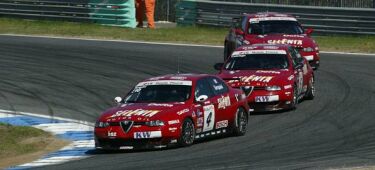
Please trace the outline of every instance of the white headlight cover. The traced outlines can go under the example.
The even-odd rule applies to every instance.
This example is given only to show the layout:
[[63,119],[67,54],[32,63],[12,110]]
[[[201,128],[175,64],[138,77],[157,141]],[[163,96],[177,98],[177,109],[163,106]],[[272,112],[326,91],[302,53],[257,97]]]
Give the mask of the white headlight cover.
[[106,122],[97,121],[95,125],[95,127],[101,128],[105,128],[106,127],[110,125],[108,124],[110,123]]
[[309,47],[305,48],[303,48],[303,51],[306,52],[313,52],[315,50],[313,48]]
[[268,91],[277,91],[281,90],[281,87],[279,86],[267,86],[266,89]]

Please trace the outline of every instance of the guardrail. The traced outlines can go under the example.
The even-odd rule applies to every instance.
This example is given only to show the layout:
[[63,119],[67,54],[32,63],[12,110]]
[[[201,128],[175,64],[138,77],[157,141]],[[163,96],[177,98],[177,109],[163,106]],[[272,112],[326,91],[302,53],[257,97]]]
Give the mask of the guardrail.
[[135,11],[134,0],[0,0],[0,16],[17,17],[27,19],[36,19],[59,20],[77,22],[91,22],[106,25],[126,27],[130,27],[134,28],[136,24],[135,19]]
[[375,9],[353,8],[316,7],[308,6],[292,6],[268,4],[245,3],[233,2],[224,2],[201,0],[183,0],[177,4],[176,15],[176,22],[180,25],[204,25],[225,27],[229,27],[232,23],[232,18],[240,16],[244,13],[269,12],[278,12],[291,14],[297,17],[304,27],[312,27],[317,33],[324,34],[360,34],[375,35]]

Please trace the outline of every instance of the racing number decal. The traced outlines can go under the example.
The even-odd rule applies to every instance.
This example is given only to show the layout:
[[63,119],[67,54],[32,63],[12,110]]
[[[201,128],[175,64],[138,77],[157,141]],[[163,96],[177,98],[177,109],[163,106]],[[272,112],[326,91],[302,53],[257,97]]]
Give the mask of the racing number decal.
[[203,106],[204,114],[204,121],[203,132],[213,130],[214,126],[215,118],[215,112],[214,105],[206,105],[208,106]]

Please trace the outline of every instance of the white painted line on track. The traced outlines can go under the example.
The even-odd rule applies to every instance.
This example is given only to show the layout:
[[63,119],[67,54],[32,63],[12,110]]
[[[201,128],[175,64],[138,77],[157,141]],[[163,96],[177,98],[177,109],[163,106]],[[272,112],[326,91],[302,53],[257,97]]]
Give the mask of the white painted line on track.
[[[35,35],[12,34],[11,34],[0,34],[0,36],[9,36],[22,37],[41,38],[59,39],[76,40],[93,41],[112,42],[132,43],[144,44],[159,45],[181,46],[192,47],[199,47],[218,48],[223,48],[223,46],[207,45],[191,44],[177,43],[157,42],[140,41],[122,40],[112,40],[100,39],[88,38],[68,37],[51,36]],[[371,56],[375,56],[375,54],[367,53],[358,53],[346,52],[342,52],[320,51],[320,53],[331,54],[351,55],[358,55]]]
[[43,115],[32,113],[22,112],[18,112],[0,109],[0,122],[5,123],[24,126],[31,126],[51,133],[62,139],[73,141],[70,144],[64,147],[57,151],[49,153],[41,158],[32,162],[19,165],[12,167],[8,169],[22,169],[64,163],[73,160],[82,159],[90,156],[85,153],[89,150],[94,149],[95,145],[95,142],[93,138],[93,129],[94,131],[93,123],[58,117]]

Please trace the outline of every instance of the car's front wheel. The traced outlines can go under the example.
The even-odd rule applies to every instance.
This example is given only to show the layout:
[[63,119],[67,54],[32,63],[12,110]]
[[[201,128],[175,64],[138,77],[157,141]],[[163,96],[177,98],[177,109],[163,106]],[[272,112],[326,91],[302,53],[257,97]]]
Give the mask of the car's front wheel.
[[246,133],[248,121],[248,116],[246,112],[243,108],[238,108],[236,113],[234,122],[233,131],[234,135],[238,136],[242,136]]
[[296,84],[293,89],[293,97],[291,102],[291,106],[290,109],[296,109],[298,102],[298,92]]
[[185,119],[182,125],[181,130],[181,134],[179,139],[178,140],[179,145],[184,146],[188,146],[193,144],[195,136],[195,132],[194,125],[192,121],[193,120],[186,118],[188,119]]

